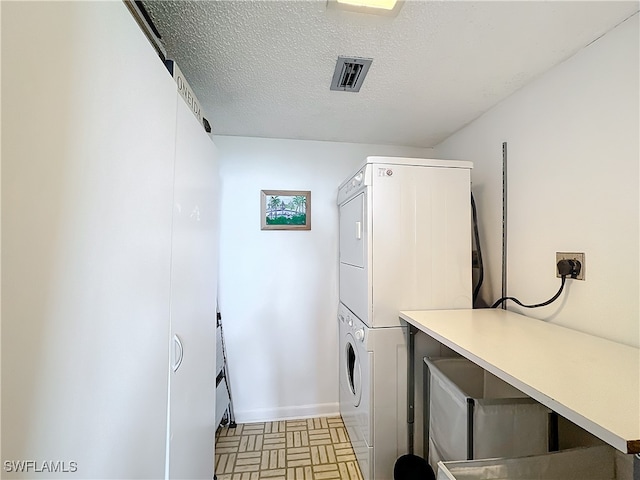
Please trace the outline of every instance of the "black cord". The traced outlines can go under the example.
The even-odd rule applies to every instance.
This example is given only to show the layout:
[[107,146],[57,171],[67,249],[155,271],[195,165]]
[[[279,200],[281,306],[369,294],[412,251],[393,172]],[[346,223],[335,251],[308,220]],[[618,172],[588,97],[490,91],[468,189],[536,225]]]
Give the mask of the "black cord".
[[480,242],[477,219],[477,215],[476,206],[474,198],[473,193],[471,193],[471,200],[473,223],[474,236],[477,254],[478,263],[479,267],[478,282],[473,292],[472,301],[472,307],[476,307],[475,306],[479,293],[480,289],[482,285],[484,276],[484,272]]
[[526,305],[522,303],[517,299],[513,297],[504,297],[496,301],[490,308],[496,308],[502,303],[507,300],[511,300],[522,307],[529,308],[536,308],[548,305],[555,301],[561,294],[563,290],[565,283],[566,279],[566,275],[562,275],[561,285],[558,291],[552,298],[545,302],[533,305]]

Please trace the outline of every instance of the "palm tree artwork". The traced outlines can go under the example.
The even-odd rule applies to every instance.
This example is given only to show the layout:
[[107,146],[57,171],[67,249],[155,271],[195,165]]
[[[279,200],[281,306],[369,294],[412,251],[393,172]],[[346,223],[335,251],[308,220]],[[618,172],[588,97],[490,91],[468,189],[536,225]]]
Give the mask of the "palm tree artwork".
[[267,218],[272,221],[277,217],[277,213],[278,209],[282,203],[278,195],[273,195],[275,196],[271,196],[268,203]]
[[262,202],[263,208],[262,217],[263,215],[262,223],[263,229],[310,229],[310,225],[308,221],[308,206],[310,202],[310,192],[304,191],[270,191],[262,190],[263,197]]

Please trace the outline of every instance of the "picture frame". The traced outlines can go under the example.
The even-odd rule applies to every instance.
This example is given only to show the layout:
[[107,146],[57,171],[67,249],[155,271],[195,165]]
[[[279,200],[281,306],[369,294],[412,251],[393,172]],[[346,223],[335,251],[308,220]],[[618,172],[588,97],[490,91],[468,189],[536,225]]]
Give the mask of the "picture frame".
[[287,190],[261,190],[261,230],[311,230],[311,191]]

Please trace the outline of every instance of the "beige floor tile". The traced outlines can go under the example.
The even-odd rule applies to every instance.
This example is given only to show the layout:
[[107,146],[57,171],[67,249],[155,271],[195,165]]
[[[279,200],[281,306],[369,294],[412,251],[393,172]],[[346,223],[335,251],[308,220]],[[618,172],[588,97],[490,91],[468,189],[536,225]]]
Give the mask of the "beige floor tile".
[[217,433],[215,453],[215,469],[218,480],[363,480],[341,416],[304,419],[239,425],[235,428],[221,427]]
[[286,477],[286,469],[282,468],[284,469],[262,470],[260,472],[260,479],[267,479],[271,480],[280,479],[285,479]]

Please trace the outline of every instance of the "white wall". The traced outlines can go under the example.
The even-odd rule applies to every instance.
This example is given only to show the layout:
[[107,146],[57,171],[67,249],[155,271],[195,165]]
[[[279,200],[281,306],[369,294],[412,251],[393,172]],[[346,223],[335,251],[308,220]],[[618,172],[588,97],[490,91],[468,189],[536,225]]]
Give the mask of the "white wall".
[[[219,300],[228,351],[232,393],[237,421],[244,422],[331,414],[338,413],[337,335],[338,273],[338,213],[336,204],[337,186],[355,171],[367,155],[431,156],[432,150],[398,147],[322,142],[218,136],[214,140],[219,149],[222,186],[221,249]],[[260,231],[260,191],[264,189],[311,190],[311,231]]]
[[630,345],[640,346],[639,329],[639,52],[638,14],[518,92],[435,148],[438,156],[474,160],[473,189],[478,206],[487,278],[482,295],[488,303],[500,297],[501,279],[501,223],[502,141],[508,141],[508,293],[526,303],[537,303],[552,297],[561,282],[555,276],[555,251],[586,252],[586,281],[569,280],[562,298],[550,306],[532,310],[521,310],[509,301],[509,309]]

